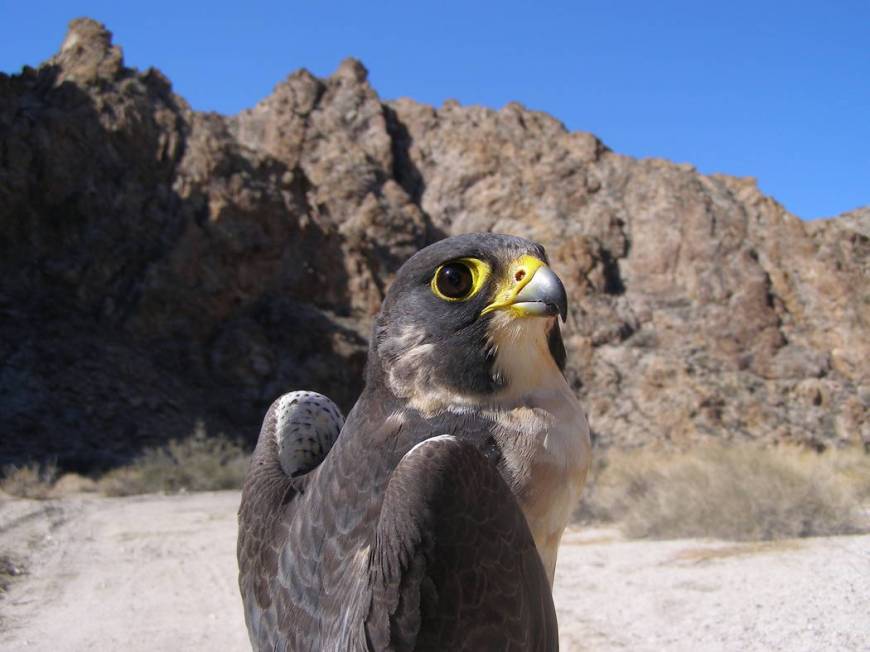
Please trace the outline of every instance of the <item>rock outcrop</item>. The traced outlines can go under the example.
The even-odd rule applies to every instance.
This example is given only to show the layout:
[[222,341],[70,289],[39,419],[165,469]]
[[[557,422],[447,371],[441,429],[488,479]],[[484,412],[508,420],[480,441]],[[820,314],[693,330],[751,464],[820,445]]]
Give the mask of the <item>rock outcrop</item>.
[[511,104],[498,111],[449,103],[437,109],[407,100],[383,102],[368,83],[365,67],[349,59],[327,80],[296,71],[255,107],[233,117],[193,112],[158,70],[132,71],[104,27],[89,19],[74,20],[59,53],[38,68],[0,77],[0,401],[3,417],[0,462],[53,457],[68,467],[84,469],[116,465],[146,446],[187,435],[199,421],[209,430],[253,440],[266,405],[283,390],[306,388],[330,394],[346,411],[359,393],[370,321],[397,267],[418,248],[449,234],[493,229],[542,241],[569,289],[573,311],[566,328],[570,378],[586,407],[600,445],[683,444],[707,437],[801,442],[817,446],[870,440],[870,282],[870,209],[806,224],[759,191],[753,180],[700,174],[690,166],[619,156],[589,133],[568,132],[555,118]]

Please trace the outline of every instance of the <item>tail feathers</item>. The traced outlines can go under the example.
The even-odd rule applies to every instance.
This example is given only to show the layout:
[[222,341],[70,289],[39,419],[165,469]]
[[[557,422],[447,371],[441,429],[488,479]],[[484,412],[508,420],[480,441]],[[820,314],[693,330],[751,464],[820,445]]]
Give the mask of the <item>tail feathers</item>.
[[283,470],[289,477],[295,477],[306,473],[318,466],[326,456],[336,440],[344,422],[344,418],[335,403],[325,396],[318,393],[306,391],[295,391],[281,396],[273,406],[275,413],[275,435],[280,463]]

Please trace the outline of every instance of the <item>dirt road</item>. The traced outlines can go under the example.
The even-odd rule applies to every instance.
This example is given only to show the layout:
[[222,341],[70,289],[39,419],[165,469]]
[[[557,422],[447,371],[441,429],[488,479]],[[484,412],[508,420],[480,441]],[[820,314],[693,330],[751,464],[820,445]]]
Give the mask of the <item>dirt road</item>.
[[[43,502],[0,499],[0,556],[9,555],[27,569],[0,600],[0,648],[4,650],[139,651],[220,650],[249,650],[235,580],[235,514],[240,496],[235,491],[174,496],[150,496],[116,499],[83,496]],[[560,552],[555,593],[564,650],[870,650],[870,536],[740,545],[709,541],[625,542],[610,531],[570,532]]]

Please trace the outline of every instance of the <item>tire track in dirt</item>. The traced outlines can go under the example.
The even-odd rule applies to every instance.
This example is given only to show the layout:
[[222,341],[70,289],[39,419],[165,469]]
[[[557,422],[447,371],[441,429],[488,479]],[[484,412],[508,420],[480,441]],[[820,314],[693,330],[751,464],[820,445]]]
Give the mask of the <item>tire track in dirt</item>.
[[[196,650],[200,649],[245,650],[248,646],[235,579],[235,515],[239,498],[235,492],[181,496],[147,496],[119,499],[89,497],[65,499],[49,506],[63,514],[50,537],[41,548],[26,552],[29,576],[11,588],[0,608],[5,622],[0,644],[3,650],[55,650],[59,644],[63,650]],[[26,550],[33,535],[21,526],[3,532],[4,540]],[[28,518],[34,524],[45,517],[45,513]]]

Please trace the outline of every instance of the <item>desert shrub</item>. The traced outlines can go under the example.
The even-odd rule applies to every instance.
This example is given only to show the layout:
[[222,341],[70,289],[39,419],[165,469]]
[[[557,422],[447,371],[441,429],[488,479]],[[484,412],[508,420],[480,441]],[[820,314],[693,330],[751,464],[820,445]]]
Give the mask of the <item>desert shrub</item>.
[[23,466],[7,465],[2,470],[2,480],[0,480],[0,489],[11,496],[34,499],[44,499],[49,497],[53,486],[58,476],[57,466],[54,462],[38,463],[34,462]]
[[633,538],[710,537],[737,540],[752,540],[844,534],[868,529],[867,516],[861,504],[870,494],[870,457],[861,451],[830,451],[822,454],[792,447],[729,446],[710,444],[684,452],[665,452],[646,449],[627,452],[611,451],[594,467],[590,487],[580,511],[581,518],[617,522],[626,535]]
[[130,465],[113,470],[102,477],[97,484],[106,495],[117,496],[159,492],[174,493],[185,491],[204,491],[240,488],[248,465],[248,456],[239,444],[223,436],[208,437],[202,427],[198,427],[192,436],[182,440],[173,440],[165,446],[146,450]]
[[870,501],[870,453],[857,446],[845,449],[828,451],[820,456],[821,463],[826,466],[829,473],[838,477],[850,487],[857,500],[866,506]]

